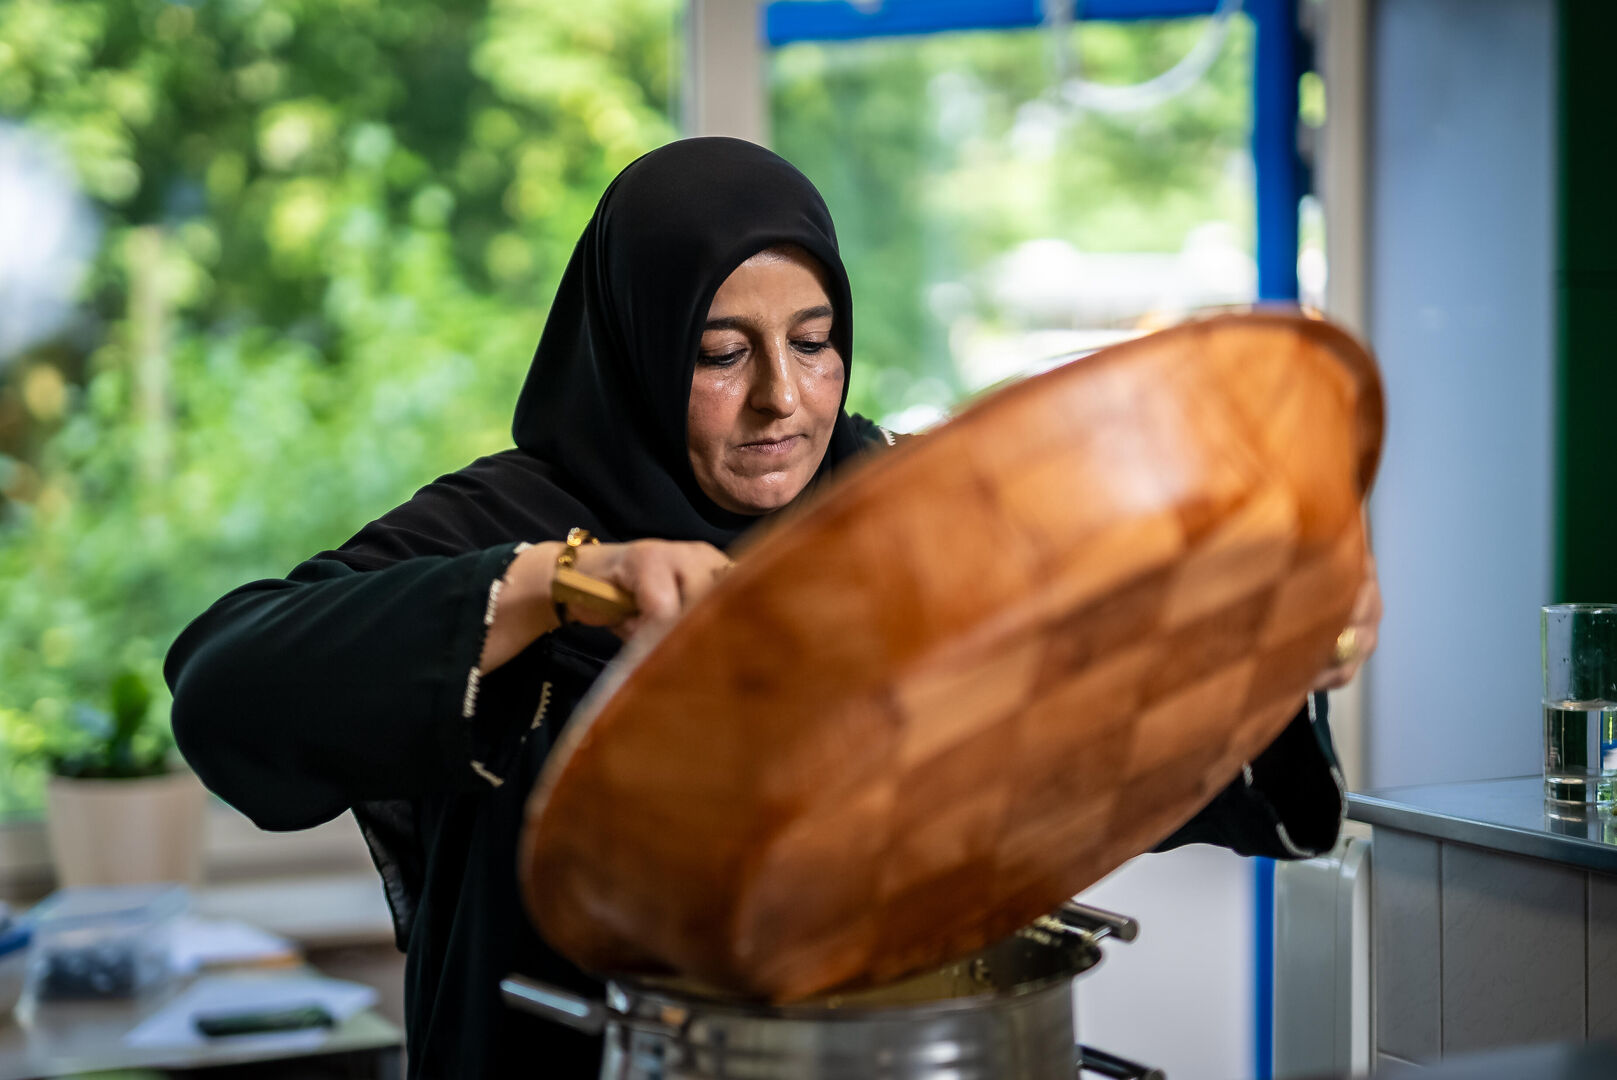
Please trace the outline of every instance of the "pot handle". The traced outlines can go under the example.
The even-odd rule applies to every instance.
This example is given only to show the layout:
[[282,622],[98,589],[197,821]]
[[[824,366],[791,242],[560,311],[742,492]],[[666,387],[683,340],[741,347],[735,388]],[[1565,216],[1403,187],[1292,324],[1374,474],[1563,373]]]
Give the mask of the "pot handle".
[[1088,1046],[1078,1045],[1076,1055],[1075,1080],[1079,1074],[1088,1071],[1113,1080],[1166,1080],[1165,1074],[1161,1069],[1136,1063]]
[[516,975],[510,975],[500,982],[501,993],[508,1004],[522,1010],[566,1025],[586,1034],[598,1034],[603,1030],[606,1019],[606,1007],[600,1002],[588,999],[554,986]]
[[1051,916],[1066,928],[1087,934],[1096,941],[1109,936],[1125,943],[1133,942],[1139,934],[1139,924],[1137,920],[1069,899]]

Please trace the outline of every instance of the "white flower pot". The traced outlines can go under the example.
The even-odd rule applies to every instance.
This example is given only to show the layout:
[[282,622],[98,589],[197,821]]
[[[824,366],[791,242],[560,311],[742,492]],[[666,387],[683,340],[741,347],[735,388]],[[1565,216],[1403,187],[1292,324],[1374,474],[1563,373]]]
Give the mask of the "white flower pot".
[[198,886],[202,873],[203,813],[207,794],[193,773],[184,769],[159,776],[135,779],[84,779],[52,777],[47,786],[47,826],[59,887],[174,881]]

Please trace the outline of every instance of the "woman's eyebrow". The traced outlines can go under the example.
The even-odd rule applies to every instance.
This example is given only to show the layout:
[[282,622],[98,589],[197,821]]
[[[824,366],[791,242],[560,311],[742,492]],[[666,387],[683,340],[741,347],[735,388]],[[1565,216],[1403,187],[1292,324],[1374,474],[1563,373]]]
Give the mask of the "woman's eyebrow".
[[[730,316],[706,320],[704,324],[703,332],[718,330],[744,330],[753,328],[756,324],[755,320],[745,316]],[[792,314],[791,321],[796,323],[812,319],[834,317],[833,309],[828,305],[819,305],[813,307],[802,309]]]

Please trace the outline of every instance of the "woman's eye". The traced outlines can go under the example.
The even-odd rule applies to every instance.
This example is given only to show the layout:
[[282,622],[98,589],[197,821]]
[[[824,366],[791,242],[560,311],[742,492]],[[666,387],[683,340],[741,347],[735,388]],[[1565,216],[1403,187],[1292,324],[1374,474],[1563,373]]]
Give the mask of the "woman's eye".
[[707,366],[722,367],[727,367],[732,365],[745,355],[745,350],[737,350],[715,354],[703,353],[699,355],[699,362]]
[[799,351],[810,354],[818,353],[830,347],[830,341],[798,341],[794,343]]

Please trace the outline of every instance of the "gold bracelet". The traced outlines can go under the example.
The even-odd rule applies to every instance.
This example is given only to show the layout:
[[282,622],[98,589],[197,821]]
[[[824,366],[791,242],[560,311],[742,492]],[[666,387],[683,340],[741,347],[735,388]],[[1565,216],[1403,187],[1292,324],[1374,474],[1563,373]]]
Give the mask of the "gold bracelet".
[[551,589],[551,597],[554,605],[558,626],[564,626],[570,623],[567,613],[567,600],[558,596],[557,583],[560,577],[559,571],[575,569],[578,550],[586,544],[598,544],[599,540],[586,529],[579,527],[572,527],[567,534],[563,546],[557,556],[555,565],[558,572],[553,578]]
[[576,567],[578,550],[586,544],[598,544],[599,540],[584,529],[575,527],[569,531],[562,551],[558,554],[550,594],[557,614],[558,626],[568,625],[567,609],[570,604],[581,604],[592,613],[618,622],[637,614],[638,609],[634,596],[610,582],[580,572]]

